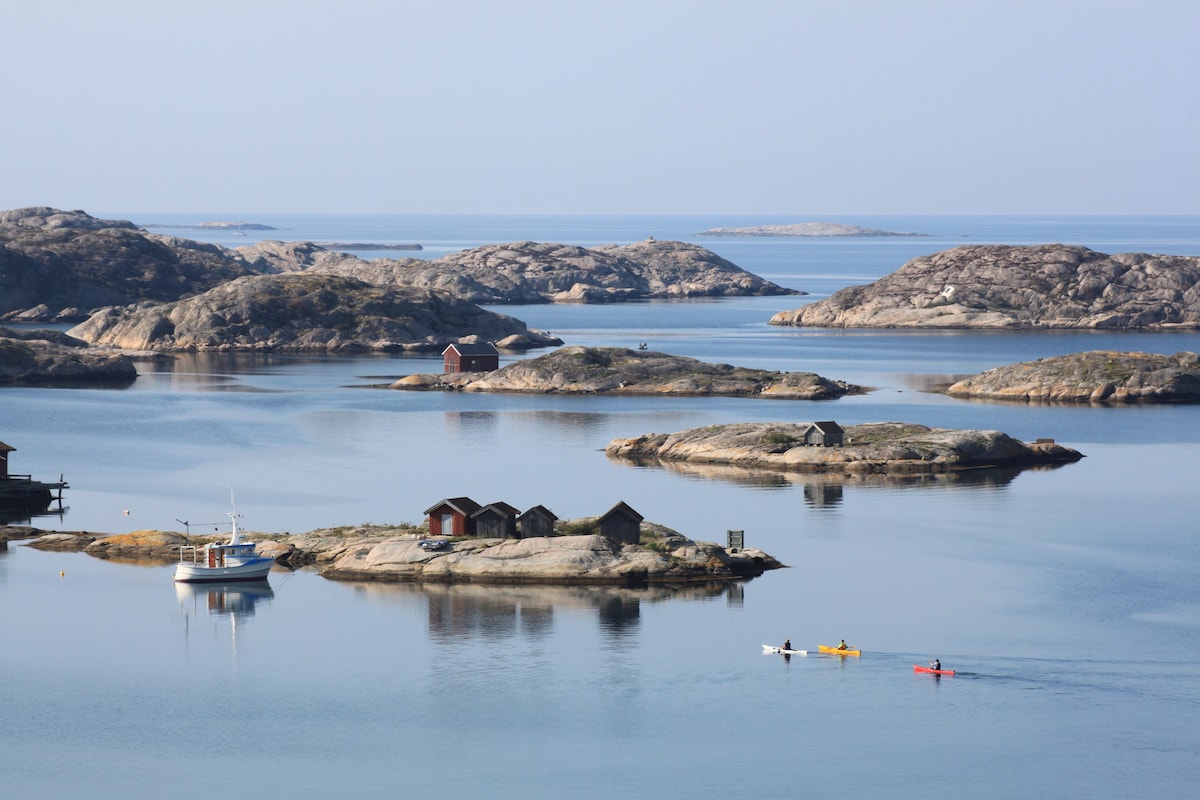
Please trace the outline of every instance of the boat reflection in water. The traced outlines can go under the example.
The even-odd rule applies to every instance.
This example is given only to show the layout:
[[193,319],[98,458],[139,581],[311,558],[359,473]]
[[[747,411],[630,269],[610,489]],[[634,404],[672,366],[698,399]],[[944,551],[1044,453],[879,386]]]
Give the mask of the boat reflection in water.
[[236,649],[239,621],[253,617],[260,602],[270,603],[275,593],[266,581],[220,584],[208,583],[204,584],[182,583],[174,584],[181,611],[185,620],[185,639],[190,632],[191,621],[201,616],[202,607],[205,617],[228,618],[230,622],[231,645]]

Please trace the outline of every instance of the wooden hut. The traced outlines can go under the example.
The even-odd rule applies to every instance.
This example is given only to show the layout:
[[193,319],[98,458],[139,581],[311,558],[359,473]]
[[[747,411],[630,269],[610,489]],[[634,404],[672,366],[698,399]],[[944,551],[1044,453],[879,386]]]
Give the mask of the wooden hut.
[[8,454],[16,449],[1,441],[0,442],[0,479],[6,478],[8,475]]
[[843,444],[844,430],[835,421],[821,421],[812,423],[805,435],[805,445],[831,446]]
[[506,503],[498,501],[482,507],[471,515],[474,526],[475,535],[484,538],[517,538],[517,519],[518,509]]
[[640,526],[644,517],[625,503],[622,500],[600,517],[598,522],[600,534],[604,536],[611,542],[615,544],[637,544],[640,540]]
[[429,531],[431,535],[452,536],[475,536],[474,514],[483,507],[468,497],[456,497],[442,500],[424,512],[428,519]]
[[554,524],[558,518],[553,512],[541,505],[537,505],[527,510],[517,517],[518,531],[519,538],[547,537],[555,535]]
[[445,374],[451,374],[463,372],[477,372],[492,371],[499,368],[499,352],[495,346],[490,343],[458,343],[450,344],[443,352]]

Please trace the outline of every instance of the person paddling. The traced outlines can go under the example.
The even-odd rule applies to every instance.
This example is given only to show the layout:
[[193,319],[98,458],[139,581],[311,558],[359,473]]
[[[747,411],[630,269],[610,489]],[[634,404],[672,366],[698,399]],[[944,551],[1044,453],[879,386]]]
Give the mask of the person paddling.
[[941,671],[940,659],[935,657],[935,659],[929,662],[931,668],[936,671]]
[[839,646],[836,648],[839,650],[848,650],[849,648],[847,644],[844,639],[841,639]]
[[792,651],[792,646],[789,638],[785,640],[781,649],[784,651]]

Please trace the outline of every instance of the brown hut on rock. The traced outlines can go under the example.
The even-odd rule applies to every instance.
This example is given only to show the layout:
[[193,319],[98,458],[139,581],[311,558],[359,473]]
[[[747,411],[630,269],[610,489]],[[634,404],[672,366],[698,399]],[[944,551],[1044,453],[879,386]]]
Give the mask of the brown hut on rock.
[[612,544],[637,544],[640,540],[640,526],[644,517],[625,503],[621,501],[600,517],[598,523],[600,534],[607,538]]
[[822,421],[812,423],[805,436],[805,445],[831,446],[843,444],[844,436],[844,429],[834,421]]
[[443,352],[445,374],[452,374],[464,372],[476,372],[493,371],[499,369],[499,352],[495,346],[490,343],[454,343],[447,346]]
[[517,517],[518,531],[519,538],[547,537],[555,535],[554,525],[558,518],[553,512],[541,505],[537,505],[527,510]]
[[471,515],[474,526],[475,535],[484,538],[517,538],[517,519],[518,509],[504,502],[498,501],[481,508]]
[[473,515],[483,507],[468,497],[456,497],[442,500],[424,512],[429,522],[429,531],[431,535],[452,536],[475,536],[475,523]]

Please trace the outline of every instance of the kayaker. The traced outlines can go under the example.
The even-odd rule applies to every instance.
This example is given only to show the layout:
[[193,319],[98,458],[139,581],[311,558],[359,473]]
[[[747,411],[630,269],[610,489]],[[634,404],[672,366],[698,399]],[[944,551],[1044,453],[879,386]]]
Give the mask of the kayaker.
[[936,671],[940,671],[941,669],[940,659],[936,658],[932,661],[928,663],[930,663],[930,667]]
[[837,649],[840,650],[845,650],[850,649],[844,639],[841,639],[840,643]]
[[787,638],[783,644],[782,650],[786,651],[790,651],[792,648],[790,638]]

